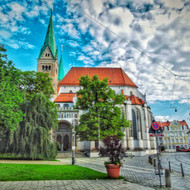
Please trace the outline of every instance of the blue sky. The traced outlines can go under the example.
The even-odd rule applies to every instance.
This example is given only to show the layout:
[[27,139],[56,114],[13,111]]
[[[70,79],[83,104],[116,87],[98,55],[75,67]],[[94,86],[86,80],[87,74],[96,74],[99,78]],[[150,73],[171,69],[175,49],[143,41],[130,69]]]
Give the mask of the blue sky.
[[[16,67],[22,70],[36,70],[37,66],[37,59],[45,38],[50,15],[50,9],[53,5],[54,30],[60,58],[61,45],[63,45],[63,60],[66,74],[72,66],[88,66],[121,67],[126,73],[138,86],[140,91],[147,96],[148,105],[151,105],[152,111],[157,120],[181,120],[185,119],[189,124],[190,114],[190,62],[190,4],[189,0],[120,0],[21,0],[16,1],[10,0],[0,1],[0,43],[4,44],[8,51],[9,59],[13,60]],[[170,107],[177,107],[177,113]],[[178,75],[175,78],[174,74]]]

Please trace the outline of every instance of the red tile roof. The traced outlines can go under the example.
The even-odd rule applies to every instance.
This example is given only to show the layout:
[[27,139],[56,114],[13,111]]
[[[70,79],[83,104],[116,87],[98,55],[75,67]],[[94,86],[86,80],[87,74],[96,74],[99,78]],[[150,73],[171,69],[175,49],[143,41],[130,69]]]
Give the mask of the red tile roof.
[[60,86],[63,85],[72,85],[78,86],[79,84],[79,80],[78,80],[81,76],[85,76],[88,75],[91,77],[94,75],[98,75],[101,81],[102,80],[105,78],[108,78],[108,84],[111,86],[130,86],[138,88],[133,82],[121,68],[109,68],[101,67],[103,68],[93,67],[72,67],[70,70],[62,80],[59,84]]
[[[159,125],[160,126],[163,128],[167,126],[168,127],[171,123],[171,121],[166,122],[162,122],[158,121],[157,122]],[[186,126],[188,130],[189,128],[189,127],[185,120],[181,121],[177,121],[179,122],[181,126]]]
[[73,97],[76,95],[73,93],[60,93],[56,98],[54,101],[55,102],[73,102]]
[[60,87],[59,85],[57,89],[57,95],[59,93]]
[[135,96],[136,95],[132,95],[130,96],[125,96],[126,99],[130,99],[132,103],[132,105],[144,105],[145,102],[141,99]]
[[158,121],[156,122],[158,123],[161,128],[162,126],[163,131],[164,129],[164,127],[168,127],[169,126],[171,122],[170,121],[166,122],[162,122]]
[[189,127],[185,120],[181,121],[177,121],[183,126],[187,126],[187,129],[189,129]]

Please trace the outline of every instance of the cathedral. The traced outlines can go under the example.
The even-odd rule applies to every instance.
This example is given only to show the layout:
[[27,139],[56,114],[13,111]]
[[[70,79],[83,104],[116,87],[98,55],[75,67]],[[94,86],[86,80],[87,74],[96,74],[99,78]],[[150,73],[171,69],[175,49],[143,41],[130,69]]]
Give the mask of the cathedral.
[[[125,100],[121,106],[122,113],[124,114],[126,119],[130,121],[131,126],[123,131],[125,135],[122,140],[123,146],[131,150],[138,149],[143,149],[147,154],[154,153],[156,145],[154,138],[149,136],[149,129],[151,125],[153,116],[150,107],[146,103],[146,97],[138,90],[138,86],[133,82],[121,68],[95,67],[72,67],[64,77],[64,67],[61,52],[61,57],[58,62],[58,51],[55,40],[52,13],[51,14],[48,27],[44,43],[40,51],[39,58],[38,56],[37,72],[49,73],[49,75],[52,79],[52,84],[56,94],[53,101],[57,104],[58,110],[58,130],[53,132],[53,139],[61,144],[59,151],[71,151],[73,144],[73,136],[74,132],[71,127],[74,123],[79,122],[80,115],[83,114],[83,110],[75,110],[74,106],[77,100],[76,93],[80,88],[78,79],[82,76],[88,75],[91,77],[94,75],[98,75],[100,79],[108,78],[109,86],[114,90],[116,94],[121,94],[125,96]],[[98,146],[94,141],[81,141],[77,138],[76,143],[76,147],[77,151],[88,151]]]

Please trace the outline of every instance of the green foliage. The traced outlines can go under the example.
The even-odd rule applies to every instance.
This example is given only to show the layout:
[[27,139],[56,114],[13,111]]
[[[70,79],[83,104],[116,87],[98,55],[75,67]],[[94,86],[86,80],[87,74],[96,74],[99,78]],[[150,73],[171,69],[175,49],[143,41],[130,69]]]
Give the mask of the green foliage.
[[161,146],[161,151],[165,151],[165,146]]
[[53,103],[48,99],[54,94],[53,88],[51,84],[51,79],[47,74],[41,73],[37,73],[33,71],[27,71],[23,72],[15,68],[11,61],[8,61],[6,53],[6,50],[3,45],[0,45],[0,115],[0,153],[8,153],[15,154],[17,158],[21,154],[22,158],[33,159],[44,159],[55,158],[57,154],[56,144],[50,141],[50,130],[57,128],[57,109],[54,103]]
[[123,146],[122,145],[118,137],[114,135],[115,136],[109,136],[103,139],[104,147],[100,147],[99,154],[101,156],[105,156],[109,157],[109,162],[106,162],[104,163],[107,168],[108,163],[109,164],[122,165],[121,160],[122,162],[123,157],[121,155],[125,153],[126,149],[121,147]]
[[121,128],[129,127],[129,123],[123,116],[122,118],[121,109],[117,106],[122,104],[125,99],[124,95],[115,95],[115,93],[108,85],[108,81],[106,78],[100,81],[98,76],[94,75],[91,79],[89,76],[81,76],[80,80],[80,86],[82,87],[77,93],[78,98],[77,99],[76,108],[87,112],[80,117],[80,124],[76,127],[77,135],[83,140],[98,140],[98,126],[99,128],[98,119],[100,124],[100,140],[108,136],[117,135],[120,139],[124,135]]
[[0,153],[14,153],[17,155],[21,155],[23,159],[54,159],[57,154],[57,149],[56,144],[50,141],[50,131],[57,128],[57,110],[56,105],[47,99],[42,93],[37,93],[39,94],[34,95],[33,99],[29,103],[25,101],[22,105],[22,110],[25,114],[25,117],[18,127],[12,131],[7,129],[0,132],[0,136],[2,139],[0,142]]
[[35,164],[0,164],[0,177],[1,181],[19,181],[40,180],[88,180],[105,179],[107,178],[107,174],[83,167],[73,165],[55,165]]
[[13,66],[12,62],[7,60],[6,49],[2,46],[4,45],[0,45],[0,96],[0,130],[5,128],[7,129],[9,128],[14,129],[16,125],[18,125],[22,120],[24,115],[22,111],[20,110],[20,106],[23,101],[23,95],[18,88],[20,71]]
[[44,73],[32,71],[23,71],[25,72],[20,72],[20,81],[19,86],[22,91],[24,94],[26,99],[27,99],[31,100],[33,96],[37,93],[43,92],[42,93],[48,98],[49,98],[54,94],[54,90],[52,85],[51,84],[52,79],[50,78],[48,73]]
[[50,131],[57,128],[57,109],[54,103],[50,102],[42,93],[39,93],[34,95],[33,99],[29,103],[25,102],[22,108],[24,113],[26,113],[26,117],[24,119],[20,124],[20,127],[13,131],[10,131],[9,138],[10,139],[8,152],[10,151],[21,154],[23,158],[40,159],[47,159],[51,158],[52,159],[56,157],[57,151],[56,144],[50,141]]

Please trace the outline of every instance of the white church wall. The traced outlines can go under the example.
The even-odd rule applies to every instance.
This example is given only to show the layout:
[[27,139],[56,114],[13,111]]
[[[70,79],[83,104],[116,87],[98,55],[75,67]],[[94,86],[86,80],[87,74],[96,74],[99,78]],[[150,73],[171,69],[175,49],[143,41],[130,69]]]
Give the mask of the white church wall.
[[80,90],[81,87],[77,86],[61,86],[60,89],[60,93],[75,93]]

